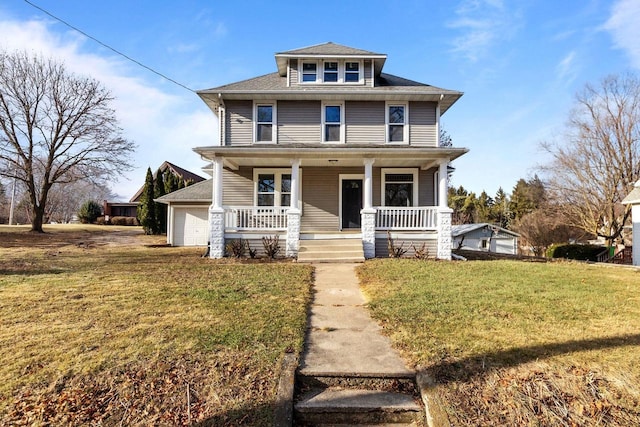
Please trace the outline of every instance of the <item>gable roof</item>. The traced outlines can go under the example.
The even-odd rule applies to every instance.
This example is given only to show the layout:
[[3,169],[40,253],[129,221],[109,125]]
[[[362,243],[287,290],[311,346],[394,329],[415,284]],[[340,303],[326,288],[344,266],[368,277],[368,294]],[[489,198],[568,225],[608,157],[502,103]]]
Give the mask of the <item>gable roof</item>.
[[[192,180],[195,184],[202,181],[206,179],[196,174],[167,161],[164,161],[161,165],[153,174],[154,179],[156,178],[157,170],[160,170],[163,174],[166,170],[170,170],[174,175],[181,177],[186,181]],[[144,184],[134,195],[129,201],[133,203],[138,202],[144,190]]]
[[176,203],[203,202],[212,203],[213,179],[207,179],[175,191],[155,199],[156,202],[167,204]]
[[500,233],[508,234],[516,237],[520,237],[520,234],[504,228],[487,223],[476,223],[472,224],[451,225],[452,237],[458,237],[469,233],[473,231],[481,229],[486,227],[491,228],[496,230]]
[[630,205],[640,204],[640,180],[634,184],[634,187],[632,191],[625,197],[621,203],[624,204],[632,204]]

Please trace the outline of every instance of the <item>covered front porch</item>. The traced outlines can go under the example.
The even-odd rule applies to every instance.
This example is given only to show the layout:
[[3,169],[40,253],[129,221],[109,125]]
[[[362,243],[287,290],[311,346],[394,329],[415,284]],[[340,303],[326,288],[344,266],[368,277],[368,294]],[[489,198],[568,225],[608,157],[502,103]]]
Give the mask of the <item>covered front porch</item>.
[[210,255],[215,258],[224,256],[225,240],[232,238],[247,238],[278,234],[285,245],[286,257],[297,257],[301,240],[327,238],[360,239],[365,259],[383,255],[381,249],[386,247],[386,236],[389,231],[393,237],[432,244],[436,258],[451,259],[451,211],[447,205],[447,178],[449,162],[464,153],[466,149],[410,147],[355,148],[324,146],[320,148],[264,147],[209,147],[195,150],[211,161],[213,170],[212,203],[209,209]]

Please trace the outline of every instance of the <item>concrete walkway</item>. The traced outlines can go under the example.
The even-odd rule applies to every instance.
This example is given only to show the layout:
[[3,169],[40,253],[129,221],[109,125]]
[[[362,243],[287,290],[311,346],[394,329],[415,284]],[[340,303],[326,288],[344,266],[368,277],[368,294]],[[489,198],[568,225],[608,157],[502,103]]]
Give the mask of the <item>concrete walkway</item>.
[[309,376],[337,375],[354,376],[407,376],[413,374],[392,348],[389,339],[383,336],[379,327],[372,319],[364,306],[365,300],[360,290],[355,272],[356,264],[315,264],[315,293],[311,308],[310,323],[305,349],[300,365],[300,373]]

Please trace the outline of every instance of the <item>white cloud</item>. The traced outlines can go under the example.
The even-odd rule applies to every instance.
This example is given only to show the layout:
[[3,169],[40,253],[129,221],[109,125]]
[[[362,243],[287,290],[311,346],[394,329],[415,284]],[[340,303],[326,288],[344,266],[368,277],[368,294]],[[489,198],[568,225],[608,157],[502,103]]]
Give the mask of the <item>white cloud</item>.
[[614,44],[617,48],[624,50],[629,57],[633,67],[640,68],[640,4],[637,0],[619,0],[612,6],[611,15],[604,25],[604,29],[608,30],[611,34],[613,38]]
[[502,0],[463,0],[456,10],[456,18],[446,24],[447,27],[458,31],[459,35],[453,38],[452,45],[452,52],[462,56],[471,62],[476,62],[487,54],[488,50],[501,39],[509,37],[518,25],[518,16],[507,11]]
[[576,67],[576,51],[571,51],[560,61],[556,67],[557,79],[565,83],[569,84],[573,82],[576,78],[578,74],[578,71]]
[[213,145],[217,131],[215,117],[195,94],[186,92],[177,95],[153,86],[146,80],[146,71],[142,71],[124,59],[109,52],[105,54],[84,37],[73,32],[58,32],[59,27],[50,22],[38,20],[20,21],[0,18],[0,32],[3,36],[0,42],[0,48],[8,50],[20,49],[64,61],[65,65],[69,71],[95,78],[107,87],[116,98],[114,104],[125,138],[133,141],[138,147],[134,160],[137,167],[112,186],[114,191],[127,200],[143,184],[146,167],[157,168],[165,159],[198,174],[204,164],[190,148],[197,146]]

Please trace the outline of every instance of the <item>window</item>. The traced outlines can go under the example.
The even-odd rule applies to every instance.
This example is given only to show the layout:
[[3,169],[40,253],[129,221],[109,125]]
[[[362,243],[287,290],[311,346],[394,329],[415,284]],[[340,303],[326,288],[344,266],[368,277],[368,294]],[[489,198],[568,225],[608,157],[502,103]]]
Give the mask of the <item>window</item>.
[[324,105],[322,117],[323,123],[323,141],[328,142],[343,142],[343,108],[341,104],[332,104],[330,105]]
[[256,105],[256,119],[255,142],[275,142],[273,130],[275,111],[274,105]]
[[360,65],[358,62],[346,62],[345,65],[344,81],[348,83],[359,82],[360,80],[360,71],[359,73]]
[[408,142],[407,133],[407,110],[406,105],[387,105],[387,142]]
[[302,82],[316,82],[317,78],[317,64],[310,62],[302,62]]
[[[290,170],[286,169],[254,169],[255,201],[256,206],[282,206],[286,207],[291,205],[291,197],[292,179]],[[300,172],[300,182],[299,188],[301,188],[301,169]]]
[[325,62],[324,65],[324,70],[323,81],[326,82],[338,82],[338,62]]
[[417,169],[382,169],[382,193],[384,196],[383,206],[409,207],[418,205],[418,173]]

